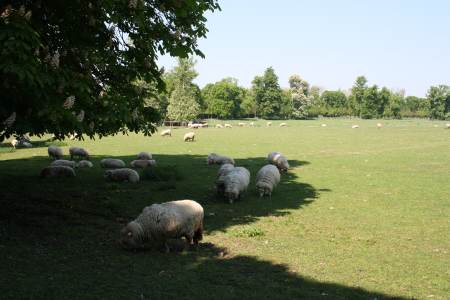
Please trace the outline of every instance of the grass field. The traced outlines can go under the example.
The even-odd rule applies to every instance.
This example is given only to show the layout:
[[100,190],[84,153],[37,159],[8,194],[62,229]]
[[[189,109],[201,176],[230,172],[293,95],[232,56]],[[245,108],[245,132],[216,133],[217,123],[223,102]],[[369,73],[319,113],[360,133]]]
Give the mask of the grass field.
[[[39,170],[49,163],[45,139],[37,143],[35,148],[12,151],[5,143],[0,149],[0,299],[47,299],[339,299],[450,299],[450,130],[444,129],[444,123],[421,120],[382,121],[384,128],[376,129],[376,121],[322,119],[310,121],[288,121],[288,127],[265,127],[263,121],[257,122],[259,126],[227,129],[199,129],[194,143],[183,143],[182,136],[189,129],[174,129],[171,138],[118,135],[94,141],[65,141],[64,152],[72,145],[81,145],[91,152],[95,168],[77,171],[76,179],[55,180],[38,178]],[[145,205],[176,199],[193,199],[204,205],[206,233],[198,250],[167,253],[151,251],[133,253],[122,250],[116,243],[122,224],[137,216]],[[216,197],[214,187],[217,166],[207,166],[204,161],[210,151],[234,157],[238,165],[247,167],[252,175],[250,187],[242,200],[232,205]],[[140,150],[152,152],[159,165],[155,176],[145,176],[139,184],[105,182],[97,162],[104,157],[119,157],[129,163]],[[257,198],[253,179],[270,151],[281,151],[289,158],[291,167],[269,200]],[[360,129],[351,129],[351,124],[360,124]]]

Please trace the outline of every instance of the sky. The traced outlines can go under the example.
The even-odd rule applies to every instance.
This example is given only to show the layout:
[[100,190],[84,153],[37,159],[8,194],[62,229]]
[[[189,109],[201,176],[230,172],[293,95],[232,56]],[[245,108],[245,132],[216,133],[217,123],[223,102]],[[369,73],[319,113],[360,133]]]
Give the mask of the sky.
[[[405,89],[406,95],[424,96],[431,85],[450,84],[450,1],[426,0],[369,0],[361,1],[343,0],[333,1],[317,0],[313,1],[295,0],[219,0],[222,10],[207,14],[207,26],[209,30],[207,38],[199,41],[199,48],[206,55],[205,59],[197,58],[196,70],[199,74],[195,81],[201,87],[228,77],[237,78],[241,86],[250,87],[254,77],[262,74],[267,67],[272,66],[278,76],[281,87],[287,87],[289,75],[297,74],[312,84],[328,90],[349,89],[360,74],[366,76],[370,85],[375,84],[395,90]],[[176,60],[168,56],[159,58],[159,64],[168,70],[176,64]]]

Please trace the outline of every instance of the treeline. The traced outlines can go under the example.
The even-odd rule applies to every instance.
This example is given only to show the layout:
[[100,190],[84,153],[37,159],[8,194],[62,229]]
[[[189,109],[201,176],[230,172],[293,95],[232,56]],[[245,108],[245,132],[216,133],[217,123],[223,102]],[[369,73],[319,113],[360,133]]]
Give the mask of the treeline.
[[195,64],[194,59],[180,59],[176,67],[163,75],[166,86],[166,92],[158,94],[155,89],[154,97],[148,99],[147,104],[158,109],[165,119],[185,121],[203,117],[211,117],[225,119],[248,117],[259,117],[269,119],[307,119],[319,116],[336,117],[352,116],[366,119],[375,118],[396,118],[411,117],[441,119],[450,119],[450,86],[446,85],[432,86],[428,91],[426,98],[411,96],[406,97],[402,91],[393,91],[385,87],[380,88],[376,85],[369,86],[364,76],[359,76],[349,91],[341,91],[324,90],[315,86],[310,86],[308,82],[296,74],[289,77],[289,88],[283,89],[279,86],[278,78],[273,68],[267,68],[262,76],[255,76],[250,89],[239,86],[236,78],[225,78],[217,82],[208,84],[202,89],[192,82],[198,75],[194,68]]

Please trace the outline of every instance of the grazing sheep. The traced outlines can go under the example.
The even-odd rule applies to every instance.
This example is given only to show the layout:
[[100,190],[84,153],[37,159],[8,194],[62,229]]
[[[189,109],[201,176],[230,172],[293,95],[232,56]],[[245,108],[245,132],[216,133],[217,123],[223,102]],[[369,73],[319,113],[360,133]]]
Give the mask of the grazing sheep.
[[154,160],[133,160],[130,164],[132,168],[141,168],[152,167],[156,166],[156,161]]
[[202,206],[198,203],[192,200],[179,200],[158,204],[154,204],[144,208],[141,214],[134,220],[128,223],[120,232],[120,242],[121,246],[128,250],[140,249],[144,249],[146,244],[159,246],[163,246],[166,252],[171,251],[166,242],[170,239],[180,239],[184,236],[189,247],[193,242],[196,246],[201,239],[202,241],[204,211]]
[[359,128],[359,125],[353,125],[352,128],[353,129]]
[[272,125],[272,122],[267,122],[266,125],[268,127]]
[[256,183],[256,188],[259,193],[260,197],[268,194],[270,198],[273,190],[278,184],[280,181],[280,173],[277,167],[273,165],[269,164],[260,169],[257,174]]
[[283,123],[285,122],[281,123],[280,123],[279,127],[286,127],[287,125],[287,123]]
[[171,136],[171,129],[165,129],[167,130],[163,130],[160,135],[164,137],[165,136]]
[[208,128],[209,124],[208,126],[208,123],[202,123],[204,124],[199,124],[201,128]]
[[191,124],[190,128],[197,129],[202,127],[202,124],[194,123],[192,124]]
[[377,127],[378,129],[382,128],[383,125],[381,123],[377,123]]
[[222,156],[215,153],[210,153],[207,158],[207,163],[208,165],[217,164],[221,165],[224,164],[230,164],[234,165],[235,164],[234,159],[231,158],[226,156]]
[[217,125],[214,127],[219,128],[223,128],[223,125],[219,124],[215,124]]
[[117,169],[126,167],[125,166],[125,162],[119,159],[107,158],[100,160],[100,166],[103,168]]
[[232,125],[227,123],[225,123],[224,126],[226,128],[232,128]]
[[61,159],[63,157],[63,153],[62,149],[56,146],[52,145],[51,144],[48,148],[48,153],[49,157],[56,159]]
[[268,159],[267,157],[269,163],[274,165],[281,171],[287,171],[289,167],[289,164],[286,157],[282,154],[279,152],[271,152],[270,154],[269,152]]
[[446,126],[447,129],[450,129],[450,123],[447,123]]
[[11,139],[11,145],[15,148],[19,145],[19,141],[17,139],[13,139],[12,141]]
[[69,137],[70,140],[74,140],[79,138],[81,136],[77,133],[75,134],[70,134]]
[[242,167],[234,167],[224,178],[224,192],[225,196],[229,201],[231,205],[236,199],[240,199],[241,194],[246,191],[250,181],[250,172],[246,168]]
[[225,191],[224,179],[226,175],[227,175],[234,169],[234,165],[230,164],[222,164],[218,171],[216,183],[216,187],[217,193],[218,195],[222,195]]
[[327,124],[321,124],[322,127],[327,127]]
[[140,152],[137,156],[137,160],[151,160],[152,158],[152,154],[151,154],[147,152]]
[[77,165],[78,168],[91,168],[93,167],[93,163],[87,160],[82,160],[78,162]]
[[238,125],[238,126],[242,127],[246,125],[247,124],[243,122],[239,122]]
[[120,168],[122,169],[117,169],[109,170],[105,171],[104,175],[104,179],[105,178],[111,181],[123,182],[126,181],[133,183],[139,182],[140,178],[138,173],[134,170],[127,168]]
[[89,160],[89,155],[88,151],[82,148],[76,147],[70,147],[69,150],[71,160],[74,160],[74,157],[78,157],[84,159]]
[[70,167],[66,166],[62,166],[58,165],[59,166],[50,166],[46,167],[41,171],[40,176],[40,177],[44,178],[51,177],[75,177],[76,175],[74,169]]
[[254,122],[250,122],[249,124],[252,128],[254,126]]
[[183,139],[184,139],[185,142],[190,141],[192,141],[193,142],[195,137],[195,133],[193,132],[189,132],[185,134]]
[[50,165],[53,166],[67,166],[73,168],[77,167],[76,166],[76,162],[74,161],[67,160],[61,159],[53,161]]

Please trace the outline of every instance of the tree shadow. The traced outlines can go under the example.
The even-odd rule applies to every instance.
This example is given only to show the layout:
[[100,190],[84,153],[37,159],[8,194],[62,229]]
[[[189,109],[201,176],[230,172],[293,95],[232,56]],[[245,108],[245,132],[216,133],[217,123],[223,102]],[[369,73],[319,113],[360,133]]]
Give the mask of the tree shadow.
[[[33,147],[31,149],[34,148],[41,148],[45,147],[45,148],[51,145],[60,146],[65,146],[69,145],[64,141],[61,141],[50,139],[46,139],[48,140],[41,140],[33,141],[32,139],[31,143]],[[12,151],[14,148],[11,144],[10,142],[2,142],[4,143],[0,143],[0,148],[11,148]],[[19,147],[15,150],[26,149],[30,149],[30,148]]]

